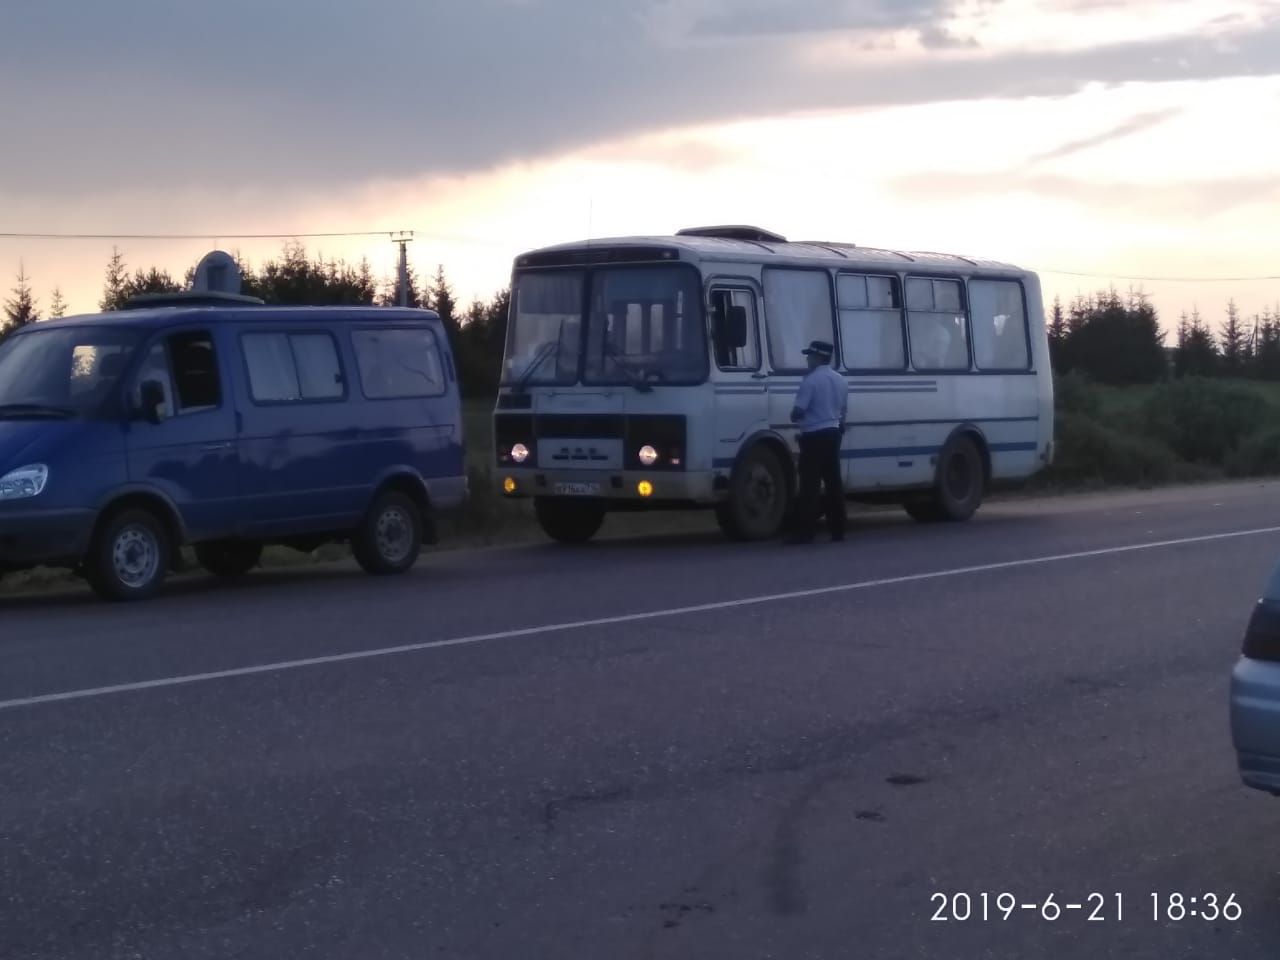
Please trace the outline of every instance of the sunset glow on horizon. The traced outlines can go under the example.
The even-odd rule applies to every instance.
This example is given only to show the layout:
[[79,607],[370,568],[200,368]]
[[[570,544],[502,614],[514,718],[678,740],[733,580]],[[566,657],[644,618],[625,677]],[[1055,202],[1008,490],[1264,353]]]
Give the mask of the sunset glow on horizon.
[[[368,53],[330,71],[336,88],[361,71],[383,69],[388,104],[371,103],[359,123],[342,124],[343,97],[334,101],[334,128],[321,137],[308,115],[323,95],[307,85],[317,53],[347,58],[339,22],[324,17],[279,50],[280,84],[244,108],[240,129],[210,146],[194,120],[202,101],[190,99],[216,50],[197,49],[171,93],[130,72],[128,44],[104,63],[69,64],[79,43],[27,13],[0,43],[4,87],[33,93],[0,101],[7,129],[36,128],[20,149],[0,157],[0,233],[239,234],[414,230],[409,256],[421,279],[443,264],[459,298],[487,297],[506,283],[513,257],[535,246],[593,237],[663,234],[700,223],[751,223],[796,238],[942,251],[1008,260],[1041,273],[1047,294],[1068,300],[1110,286],[1149,293],[1168,328],[1194,306],[1215,324],[1233,297],[1247,316],[1280,303],[1275,228],[1280,200],[1280,3],[1262,0],[1108,3],[1097,0],[1015,0],[816,2],[787,9],[741,0],[641,3],[633,11],[609,0],[609,23],[576,3],[486,0],[463,12],[424,14],[394,0],[382,0],[360,15],[419,18],[426,34],[449,30],[460,49],[510,45],[516,62],[503,74],[497,49],[472,58],[483,79],[474,83],[426,64],[387,66],[394,51]],[[131,268],[158,266],[178,276],[216,245],[259,263],[280,253],[281,241],[226,237],[209,240],[48,240],[0,237],[0,287],[6,294],[21,263],[44,310],[56,285],[76,312],[96,311],[105,263],[116,246]],[[396,247],[378,236],[305,240],[308,252],[355,262],[366,256],[379,278],[392,275]],[[98,79],[50,114],[36,80],[52,68],[93,71]],[[87,118],[94,108],[122,110],[147,90],[165,122],[119,119],[118,142]],[[613,23],[637,49],[620,57],[626,78],[611,78],[593,48]],[[492,23],[537,15],[547,37],[494,36]],[[67,52],[33,68],[33,46],[56,42]],[[188,26],[180,13],[150,11],[175,30]],[[668,64],[684,62],[688,76],[670,75]],[[649,56],[653,73],[634,72]]]

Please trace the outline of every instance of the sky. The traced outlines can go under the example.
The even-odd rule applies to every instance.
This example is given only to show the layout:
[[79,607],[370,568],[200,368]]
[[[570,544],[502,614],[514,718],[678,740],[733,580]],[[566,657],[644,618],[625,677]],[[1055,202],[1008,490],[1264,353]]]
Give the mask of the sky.
[[[1138,287],[1152,297],[1168,326],[1193,305],[1215,324],[1233,297],[1247,314],[1280,303],[1280,0],[320,0],[114,0],[46,0],[7,6],[0,47],[0,234],[201,235],[200,239],[42,239],[0,236],[0,289],[23,268],[44,308],[58,285],[75,313],[96,309],[106,261],[117,246],[131,267],[159,266],[179,275],[215,246],[256,262],[279,254],[282,241],[244,235],[415,231],[409,257],[420,275],[442,263],[461,298],[487,297],[507,282],[512,259],[525,249],[589,237],[666,233],[699,223],[751,223],[794,238],[957,253],[1011,261],[1040,273],[1049,295]],[[305,240],[309,251],[393,270],[396,247],[382,234]]]

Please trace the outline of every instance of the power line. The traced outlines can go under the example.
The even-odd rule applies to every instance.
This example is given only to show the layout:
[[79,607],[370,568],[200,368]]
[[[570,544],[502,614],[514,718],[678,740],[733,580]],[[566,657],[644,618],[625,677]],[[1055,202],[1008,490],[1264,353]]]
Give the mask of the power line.
[[1186,282],[1203,283],[1280,281],[1280,275],[1238,276],[1234,277],[1144,276],[1128,276],[1109,273],[1092,273],[1073,271],[1043,269],[1038,272],[1043,274],[1094,279],[1108,279],[1141,282]]
[[358,237],[389,237],[409,231],[382,230],[378,231],[342,231],[307,233],[253,233],[247,234],[227,233],[205,234],[112,234],[0,232],[0,238],[7,239],[52,240],[221,240],[244,239],[300,239]]
[[63,241],[169,241],[196,240],[216,242],[242,240],[295,240],[349,238],[385,238],[392,241],[408,236],[429,241],[500,247],[508,245],[496,239],[452,234],[424,233],[412,230],[364,230],[356,231],[253,233],[70,233],[0,231],[0,240]]

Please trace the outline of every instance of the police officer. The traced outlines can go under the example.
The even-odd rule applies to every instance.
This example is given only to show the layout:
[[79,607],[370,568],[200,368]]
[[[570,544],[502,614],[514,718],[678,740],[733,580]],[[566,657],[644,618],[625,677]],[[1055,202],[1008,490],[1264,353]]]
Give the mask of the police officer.
[[798,391],[790,419],[799,427],[799,488],[791,532],[786,543],[809,543],[815,536],[819,514],[820,487],[824,487],[822,501],[829,530],[833,541],[844,540],[846,519],[840,453],[846,422],[848,382],[830,366],[834,350],[832,343],[815,340],[803,352],[808,360],[809,369]]

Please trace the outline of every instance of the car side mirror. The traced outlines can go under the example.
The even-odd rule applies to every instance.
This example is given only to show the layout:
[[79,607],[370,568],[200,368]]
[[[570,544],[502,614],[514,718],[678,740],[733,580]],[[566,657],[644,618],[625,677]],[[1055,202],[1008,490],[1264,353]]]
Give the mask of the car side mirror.
[[747,317],[747,311],[745,307],[738,305],[731,305],[716,315],[716,340],[724,349],[739,349],[746,346],[748,340]]
[[163,421],[162,410],[166,402],[166,397],[164,387],[158,380],[144,380],[140,386],[140,397],[139,412],[142,417],[153,424],[159,424]]

